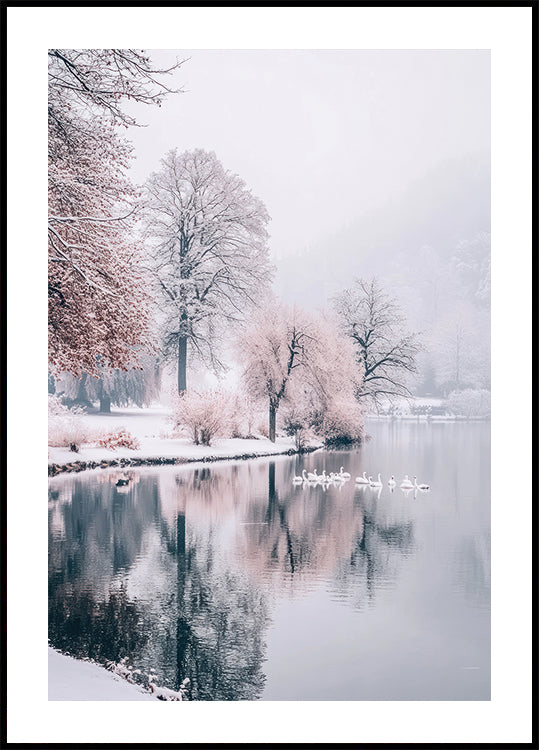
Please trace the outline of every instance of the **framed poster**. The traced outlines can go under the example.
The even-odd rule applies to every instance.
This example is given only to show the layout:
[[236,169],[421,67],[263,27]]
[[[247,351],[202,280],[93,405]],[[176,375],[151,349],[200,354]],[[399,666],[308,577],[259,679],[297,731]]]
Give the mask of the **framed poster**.
[[[36,23],[29,30],[24,7],[7,7],[8,151],[9,465],[8,742],[362,743],[531,742],[530,462],[531,182],[531,7],[447,7],[427,8],[32,8]],[[44,288],[41,224],[48,192],[48,295]],[[26,721],[15,695],[29,694],[36,721]],[[517,374],[506,367],[508,335],[521,362]],[[182,707],[137,710],[137,702],[182,702]],[[40,473],[47,444],[48,488]]]

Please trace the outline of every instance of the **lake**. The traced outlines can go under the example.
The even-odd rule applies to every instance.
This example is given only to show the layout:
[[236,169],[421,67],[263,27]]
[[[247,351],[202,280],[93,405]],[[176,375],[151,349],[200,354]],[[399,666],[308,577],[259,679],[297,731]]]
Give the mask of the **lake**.
[[[490,700],[490,423],[474,422],[370,422],[366,423],[370,438],[359,448],[269,459],[61,475],[49,480],[49,643],[57,649],[103,663],[122,661],[164,686],[177,690],[187,676],[190,700]],[[292,478],[303,471],[339,471],[341,466],[353,478],[339,487],[292,485]],[[430,485],[430,492],[391,490],[386,484],[391,473],[399,480],[406,474]],[[355,485],[354,478],[365,471],[375,477],[380,471],[384,485],[380,490]],[[115,487],[119,475],[131,478],[127,487]]]

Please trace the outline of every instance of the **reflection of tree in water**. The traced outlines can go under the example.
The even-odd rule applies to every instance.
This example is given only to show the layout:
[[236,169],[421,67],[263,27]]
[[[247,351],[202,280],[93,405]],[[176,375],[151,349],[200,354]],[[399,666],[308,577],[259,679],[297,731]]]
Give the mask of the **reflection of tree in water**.
[[479,532],[474,536],[468,536],[461,539],[460,543],[454,550],[455,559],[453,567],[455,586],[475,602],[485,607],[490,607],[490,570],[491,566],[490,557],[490,532]]
[[253,700],[261,695],[265,678],[262,670],[265,654],[264,634],[268,621],[268,599],[274,589],[294,595],[308,579],[324,579],[356,600],[365,587],[371,597],[379,584],[396,575],[395,568],[413,544],[412,525],[387,521],[376,502],[371,509],[357,499],[353,486],[324,493],[321,488],[293,488],[291,481],[295,468],[290,460],[265,463],[141,474],[126,493],[116,493],[113,481],[99,483],[73,477],[56,500],[51,493],[51,529],[49,545],[50,589],[50,643],[75,655],[115,661],[127,656],[132,666],[156,675],[159,683],[176,690],[186,676],[190,679],[190,698],[197,700]]
[[114,476],[110,476],[107,481],[93,482],[81,479],[74,479],[70,487],[72,501],[61,506],[62,522],[62,534],[49,534],[49,584],[56,587],[65,581],[82,583],[86,578],[91,583],[97,579],[109,578],[130,567],[141,551],[146,529],[152,522],[159,522],[159,503],[155,481],[149,477],[141,477],[139,482],[134,482],[128,494],[117,492],[114,482]]
[[115,487],[116,475],[111,473],[94,478],[92,482],[78,478],[63,483],[60,491],[52,489],[50,493],[49,516],[55,520],[49,538],[49,638],[51,645],[79,657],[87,657],[100,661],[116,661],[139,652],[148,639],[141,606],[130,599],[125,586],[120,579],[141,555],[147,528],[159,518],[158,499],[152,478],[131,477],[129,494],[117,492]]
[[413,552],[414,542],[413,525],[411,521],[393,523],[381,517],[381,512],[377,502],[371,509],[362,503],[363,513],[363,533],[355,537],[353,549],[348,560],[341,560],[337,569],[334,581],[334,588],[340,595],[347,594],[352,596],[355,606],[361,606],[365,595],[369,601],[374,598],[377,588],[382,585],[386,585],[397,578],[402,558]]
[[[79,657],[89,657],[99,661],[117,661],[126,656],[132,666],[156,675],[158,683],[177,689],[186,676],[190,678],[190,698],[216,700],[257,699],[263,687],[264,629],[267,623],[267,610],[261,593],[252,587],[246,577],[232,570],[226,556],[220,555],[213,528],[200,534],[191,529],[185,533],[185,513],[178,511],[178,504],[185,503],[186,485],[176,482],[175,530],[162,514],[158,482],[151,476],[142,478],[130,493],[116,493],[113,484],[75,481],[63,485],[62,504],[52,491],[49,512],[55,519],[49,538],[49,636],[51,645]],[[192,489],[196,495],[210,475],[194,472]],[[213,492],[224,487],[222,482],[213,482]],[[70,491],[72,502],[65,502]]]
[[352,495],[328,491],[325,495],[320,487],[303,489],[294,487],[291,482],[294,467],[290,463],[280,466],[280,477],[276,480],[276,463],[271,461],[267,470],[265,494],[259,496],[259,502],[249,504],[245,511],[247,524],[239,529],[236,544],[250,571],[258,577],[266,578],[270,570],[279,587],[289,586],[292,591],[307,577],[331,573],[341,557],[349,552],[354,530],[359,533],[362,526],[362,515],[354,511]]
[[189,698],[200,700],[253,700],[260,696],[265,678],[262,669],[264,650],[263,631],[269,618],[262,593],[250,586],[246,578],[222,566],[223,560],[215,556],[211,535],[205,539],[198,538],[193,534],[186,535],[184,514],[179,514],[177,519],[178,559],[177,669],[179,678],[190,677]]
[[81,658],[87,657],[100,662],[111,661],[117,662],[126,657],[130,657],[144,646],[148,638],[142,623],[141,613],[135,603],[129,601],[124,586],[116,589],[111,588],[106,599],[97,602],[89,591],[73,591],[68,597],[61,589],[57,589],[49,598],[49,640],[56,648]]

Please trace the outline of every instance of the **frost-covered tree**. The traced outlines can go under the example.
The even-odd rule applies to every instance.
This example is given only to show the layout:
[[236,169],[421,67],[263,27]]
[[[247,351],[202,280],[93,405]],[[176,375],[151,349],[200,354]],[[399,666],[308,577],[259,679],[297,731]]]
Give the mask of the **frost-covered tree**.
[[269,439],[274,443],[276,436],[276,419],[277,411],[286,393],[291,379],[298,369],[306,370],[309,359],[309,351],[315,340],[315,326],[312,316],[297,308],[292,309],[274,300],[270,300],[251,317],[248,327],[241,334],[238,341],[238,352],[244,366],[243,379],[248,392],[256,398],[269,400]]
[[460,296],[463,301],[475,303],[480,308],[489,309],[490,303],[491,283],[490,279],[491,269],[491,246],[490,233],[482,232],[476,234],[470,239],[460,241],[455,250],[452,260],[453,271],[457,279]]
[[49,349],[50,369],[56,373],[63,371],[97,374],[98,361],[119,368],[129,367],[136,349],[149,344],[149,303],[146,284],[141,265],[141,249],[133,239],[135,189],[125,175],[131,158],[131,145],[118,134],[118,126],[136,124],[134,118],[124,110],[126,101],[159,104],[169,89],[159,80],[174,69],[159,70],[142,51],[112,49],[92,50],[50,49],[49,54],[48,149],[49,172],[48,179],[49,213],[48,236],[49,260]]
[[217,371],[223,367],[218,344],[226,329],[245,317],[246,311],[270,285],[272,270],[269,263],[266,228],[269,218],[264,204],[250,192],[241,178],[224,168],[214,153],[197,149],[179,154],[175,151],[169,152],[162,161],[160,171],[152,174],[146,185],[144,195],[146,227],[145,236],[153,258],[152,269],[159,296],[163,330],[163,349],[165,356],[178,358],[178,390],[181,394],[187,387],[186,374],[188,351]]
[[328,321],[318,316],[295,307],[290,307],[272,299],[257,310],[239,337],[237,351],[243,366],[243,381],[249,394],[256,398],[269,401],[269,439],[275,441],[277,411],[285,398],[289,409],[292,404],[295,414],[293,419],[297,423],[298,413],[303,414],[308,426],[313,425],[320,427],[324,414],[337,399],[348,400],[348,404],[354,404],[354,391],[357,386],[360,375],[354,361],[353,347]]
[[436,360],[436,376],[437,384],[444,394],[469,388],[490,388],[490,316],[488,311],[480,309],[470,302],[461,301],[443,317],[432,333],[430,339],[430,347]]
[[343,332],[354,342],[358,361],[362,369],[363,379],[357,393],[358,400],[368,399],[376,405],[381,399],[410,395],[407,383],[409,376],[416,373],[416,356],[421,348],[417,335],[408,331],[405,318],[398,303],[383,290],[377,279],[369,281],[357,279],[352,286],[334,297],[333,304]]

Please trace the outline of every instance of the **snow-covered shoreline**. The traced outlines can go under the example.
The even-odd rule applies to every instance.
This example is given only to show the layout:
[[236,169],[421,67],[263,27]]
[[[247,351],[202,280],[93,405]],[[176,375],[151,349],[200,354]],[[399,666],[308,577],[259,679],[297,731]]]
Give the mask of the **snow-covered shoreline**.
[[[87,414],[82,417],[86,426],[97,433],[124,428],[139,441],[139,449],[119,448],[113,449],[100,447],[90,444],[82,445],[76,453],[65,447],[48,447],[48,472],[50,476],[65,472],[114,467],[132,467],[150,465],[179,464],[228,460],[237,460],[278,455],[292,455],[297,453],[293,437],[278,437],[274,444],[267,437],[216,439],[211,446],[195,445],[187,438],[164,437],[170,431],[169,412],[164,408],[142,409],[134,407],[121,410],[114,410],[109,414]],[[309,450],[316,450],[322,444],[315,444]]]
[[[49,448],[48,473],[50,477],[65,472],[77,472],[98,468],[151,466],[152,465],[180,465],[188,463],[209,462],[228,460],[241,460],[282,455],[293,455],[298,453],[291,438],[278,438],[274,444],[266,438],[254,439],[236,439],[218,440],[211,446],[197,446],[184,439],[159,439],[136,450],[120,448],[114,450],[105,448],[83,447],[76,453],[66,448]],[[321,445],[309,446],[304,452],[316,451]]]
[[79,660],[61,653],[49,647],[48,652],[48,701],[71,701],[94,700],[106,701],[119,700],[125,701],[129,700],[156,701],[157,696],[140,688],[94,662]]

